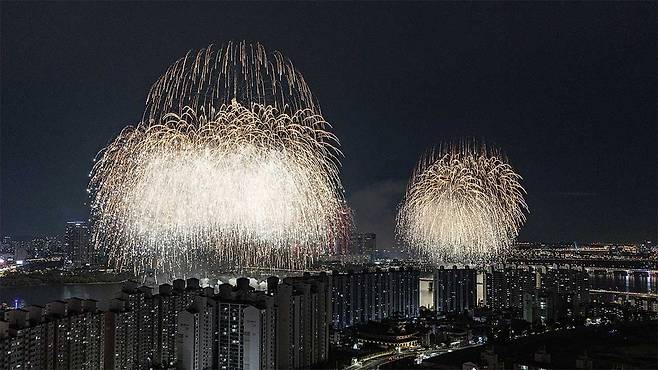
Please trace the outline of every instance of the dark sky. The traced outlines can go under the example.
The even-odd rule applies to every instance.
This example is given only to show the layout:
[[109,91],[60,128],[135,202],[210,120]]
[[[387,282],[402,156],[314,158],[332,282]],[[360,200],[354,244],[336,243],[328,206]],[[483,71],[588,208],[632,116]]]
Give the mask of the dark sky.
[[547,3],[283,3],[271,4],[245,3],[3,3],[1,33],[1,126],[1,235],[61,234],[65,220],[86,219],[86,183],[93,156],[125,126],[139,120],[149,87],[168,66],[191,49],[243,39],[262,42],[269,50],[279,49],[302,72],[320,102],[326,119],[334,125],[344,153],[342,179],[361,230],[377,232],[380,245],[392,241],[394,213],[409,175],[419,155],[430,146],[462,136],[478,137],[501,148],[522,177],[531,212],[519,238],[526,240],[600,240],[621,241],[657,237],[656,3],[591,2],[551,4]]

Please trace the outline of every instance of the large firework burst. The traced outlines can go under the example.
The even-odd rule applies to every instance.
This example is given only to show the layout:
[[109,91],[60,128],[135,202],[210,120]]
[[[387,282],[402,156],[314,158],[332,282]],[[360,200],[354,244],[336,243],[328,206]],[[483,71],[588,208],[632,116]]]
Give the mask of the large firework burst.
[[477,143],[462,142],[444,145],[421,158],[412,175],[398,213],[396,232],[398,239],[413,252],[437,262],[483,263],[495,261],[508,250],[525,220],[526,203],[523,196],[526,192],[519,183],[521,179],[498,151]]
[[125,128],[111,144],[101,152],[91,174],[93,239],[98,247],[108,250],[111,260],[120,268],[132,267],[137,273],[152,269],[173,274],[185,273],[195,269],[217,266],[302,267],[329,248],[345,228],[340,221],[345,204],[339,176],[338,141],[329,129],[301,75],[279,54],[268,55],[261,46],[239,43],[217,50],[209,48],[179,60],[154,85],[149,94],[143,120],[138,125]]

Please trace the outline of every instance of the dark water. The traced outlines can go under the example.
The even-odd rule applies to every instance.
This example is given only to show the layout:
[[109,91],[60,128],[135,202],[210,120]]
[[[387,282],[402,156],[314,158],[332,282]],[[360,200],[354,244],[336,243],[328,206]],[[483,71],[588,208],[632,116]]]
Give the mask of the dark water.
[[[39,305],[43,305],[56,300],[64,300],[73,297],[85,299],[94,299],[99,301],[98,306],[101,309],[107,309],[109,300],[118,297],[123,284],[121,281],[114,283],[82,284],[52,284],[39,286],[25,287],[3,287],[0,283],[0,304],[5,303],[11,307],[20,307],[33,304]],[[219,280],[200,279],[201,286],[214,285],[224,282],[228,282],[235,286],[237,277],[232,275],[222,275]],[[255,289],[264,289],[266,284],[252,277],[251,284]],[[157,287],[152,293],[158,293]]]
[[644,293],[658,293],[658,276],[655,272],[621,271],[608,272],[601,270],[589,272],[590,289],[597,289],[623,292]]
[[86,299],[94,299],[99,301],[99,308],[105,309],[109,300],[118,296],[121,289],[122,283],[89,284],[59,284],[28,287],[0,287],[0,303],[6,303],[12,307],[19,307],[32,304],[42,305],[55,300],[60,300],[75,297]]

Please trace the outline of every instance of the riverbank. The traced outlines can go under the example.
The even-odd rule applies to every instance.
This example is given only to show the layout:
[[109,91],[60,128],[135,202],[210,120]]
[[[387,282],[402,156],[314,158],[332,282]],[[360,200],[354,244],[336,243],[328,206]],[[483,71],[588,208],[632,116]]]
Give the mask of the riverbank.
[[119,296],[123,283],[121,282],[103,282],[101,283],[87,283],[49,284],[27,287],[9,287],[0,285],[0,307],[4,304],[9,307],[21,307],[34,304],[43,306],[50,302],[57,300],[65,300],[74,297],[85,299],[93,299],[98,301],[98,308],[104,310],[108,309],[108,304],[111,299]]
[[125,273],[116,273],[93,271],[74,271],[74,272],[62,270],[50,270],[46,271],[38,271],[26,273],[24,272],[12,272],[4,274],[0,279],[0,286],[17,288],[26,287],[34,287],[57,284],[114,284],[124,282],[134,278],[133,274]]

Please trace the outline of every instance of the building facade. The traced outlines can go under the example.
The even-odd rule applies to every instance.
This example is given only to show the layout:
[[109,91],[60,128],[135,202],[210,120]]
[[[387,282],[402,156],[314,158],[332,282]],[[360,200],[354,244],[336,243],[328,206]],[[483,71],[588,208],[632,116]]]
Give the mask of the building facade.
[[398,314],[403,317],[417,317],[419,310],[419,298],[420,272],[409,268],[392,268],[388,269],[372,269],[359,272],[338,273],[334,272],[332,276],[332,292],[333,300],[332,304],[333,328],[338,330],[372,320],[377,321]]
[[198,279],[176,280],[171,284],[160,285],[158,294],[153,294],[152,289],[133,282],[125,283],[118,297],[112,299],[106,312],[99,311],[94,300],[73,299],[51,302],[45,307],[31,306],[21,309],[0,312],[0,370],[29,369],[59,370],[64,369],[114,370],[123,369],[171,369],[196,370],[219,369],[306,369],[326,361],[329,353],[329,331],[332,316],[331,275],[323,273],[283,279],[269,278],[267,291],[253,289],[248,278],[237,279],[237,285],[221,284],[216,291],[213,287],[200,288]]
[[96,254],[91,244],[90,229],[86,222],[78,221],[66,223],[64,242],[64,250],[67,257],[77,266],[83,266],[96,263]]
[[457,266],[447,269],[442,266],[434,272],[434,305],[435,309],[438,314],[456,313],[461,313],[472,310],[476,307],[476,278],[477,274],[476,270],[468,267],[462,268],[457,268]]
[[486,292],[486,305],[494,310],[517,309],[521,310],[523,306],[524,294],[535,295],[537,290],[538,272],[534,269],[530,267],[526,267],[506,266],[508,267],[490,268],[484,272]]
[[97,301],[72,298],[65,301],[57,301],[49,303],[45,306],[28,306],[22,309],[8,311],[4,313],[4,319],[0,321],[0,370],[16,369],[43,369],[48,370],[81,369],[99,370],[104,368],[104,320],[103,313],[97,310]]

